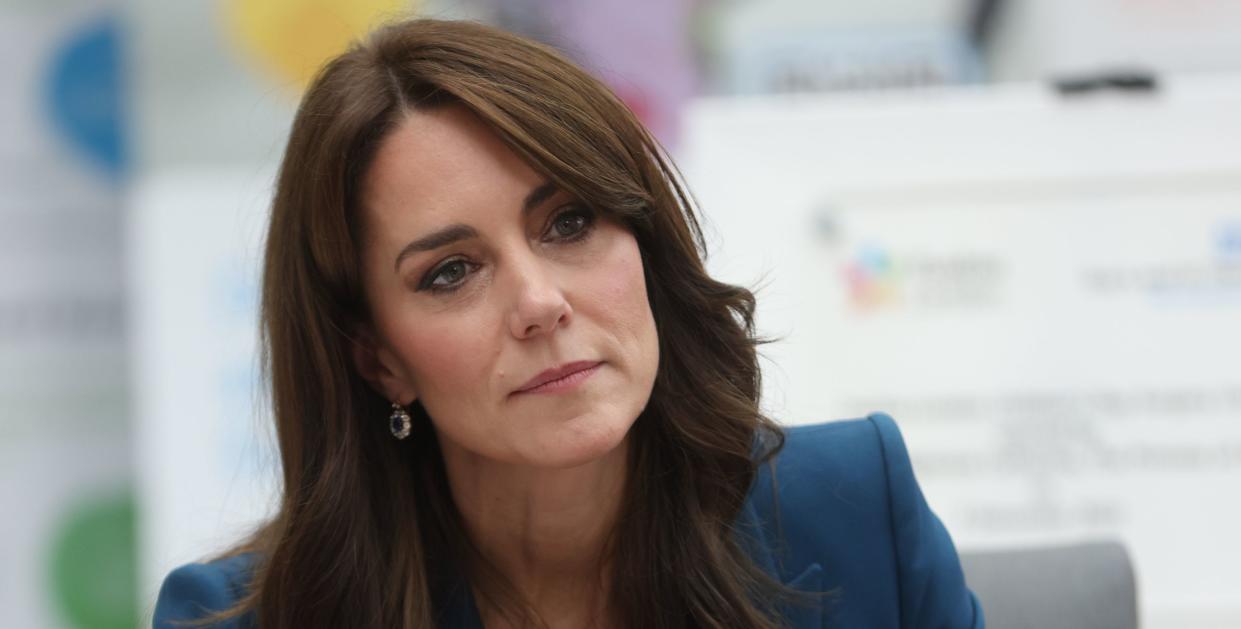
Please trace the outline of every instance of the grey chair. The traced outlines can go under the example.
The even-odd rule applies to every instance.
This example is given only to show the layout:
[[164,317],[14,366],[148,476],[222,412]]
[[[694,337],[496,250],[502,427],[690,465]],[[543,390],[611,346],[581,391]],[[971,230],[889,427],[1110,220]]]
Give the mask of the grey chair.
[[1092,542],[1065,546],[962,553],[961,559],[967,583],[981,601],[988,629],[1135,629],[1137,625],[1136,587],[1132,565],[1124,546],[1114,542]]

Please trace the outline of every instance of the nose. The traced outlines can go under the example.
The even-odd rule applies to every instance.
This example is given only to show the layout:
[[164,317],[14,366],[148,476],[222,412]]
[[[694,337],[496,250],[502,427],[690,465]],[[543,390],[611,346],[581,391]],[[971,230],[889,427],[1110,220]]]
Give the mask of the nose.
[[554,273],[537,262],[523,265],[517,274],[517,292],[514,306],[509,316],[510,329],[515,338],[524,339],[547,333],[556,328],[567,324],[572,315],[572,309],[561,288],[556,281]]

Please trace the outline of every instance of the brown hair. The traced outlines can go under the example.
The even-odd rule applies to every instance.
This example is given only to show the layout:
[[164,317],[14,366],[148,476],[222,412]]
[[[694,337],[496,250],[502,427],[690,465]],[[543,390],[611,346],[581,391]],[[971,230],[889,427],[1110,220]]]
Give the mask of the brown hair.
[[470,582],[486,600],[520,624],[543,624],[471,544],[449,494],[434,430],[417,403],[412,439],[396,442],[387,432],[388,403],[359,377],[350,358],[351,328],[369,319],[359,267],[359,184],[385,135],[409,112],[454,103],[472,110],[529,164],[583,201],[629,226],[640,247],[649,299],[659,335],[660,364],[648,405],[635,422],[622,515],[612,535],[611,607],[627,627],[772,627],[778,624],[770,594],[779,590],[745,553],[733,527],[760,463],[779,449],[784,435],[758,409],[760,383],[753,323],[754,299],[748,290],[712,280],[703,267],[704,243],[690,198],[657,143],[608,89],[548,47],[492,28],[468,22],[412,20],[387,25],[325,66],[304,96],[294,122],[279,176],[268,235],[262,293],[262,332],[283,473],[283,496],[276,516],[236,552],[255,552],[258,559],[248,595],[228,615],[253,611],[262,629],[322,627],[431,627],[454,588]]

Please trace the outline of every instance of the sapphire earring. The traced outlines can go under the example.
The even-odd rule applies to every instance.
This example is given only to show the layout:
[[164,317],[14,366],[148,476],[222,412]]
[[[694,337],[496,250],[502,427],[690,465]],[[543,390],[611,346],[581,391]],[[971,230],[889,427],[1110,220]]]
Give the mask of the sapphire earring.
[[397,440],[403,440],[410,435],[412,426],[412,421],[410,416],[406,409],[393,401],[391,414],[389,418],[389,427],[392,434]]

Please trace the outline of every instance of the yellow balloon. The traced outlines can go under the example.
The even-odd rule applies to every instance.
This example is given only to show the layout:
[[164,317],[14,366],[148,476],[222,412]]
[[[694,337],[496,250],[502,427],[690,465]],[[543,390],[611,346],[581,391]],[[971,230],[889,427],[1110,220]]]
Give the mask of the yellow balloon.
[[409,0],[225,0],[225,24],[244,54],[281,81],[298,89],[303,88],[326,61],[345,50],[348,45],[383,20],[413,13],[418,2]]

